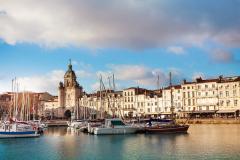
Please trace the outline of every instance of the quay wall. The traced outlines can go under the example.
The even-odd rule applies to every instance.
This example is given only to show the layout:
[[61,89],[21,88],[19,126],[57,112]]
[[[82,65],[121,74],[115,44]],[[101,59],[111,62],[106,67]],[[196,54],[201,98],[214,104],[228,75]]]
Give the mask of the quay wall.
[[182,124],[187,122],[187,124],[240,124],[240,119],[238,118],[239,119],[235,119],[231,118],[233,119],[191,119],[187,121],[186,119],[178,119],[176,120],[177,122]]

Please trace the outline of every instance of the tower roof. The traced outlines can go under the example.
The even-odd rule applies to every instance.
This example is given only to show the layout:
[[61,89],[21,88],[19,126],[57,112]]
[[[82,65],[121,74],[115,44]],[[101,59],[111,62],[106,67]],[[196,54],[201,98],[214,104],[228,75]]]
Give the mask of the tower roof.
[[75,72],[72,70],[71,58],[69,61],[68,68],[67,72],[65,73],[64,78],[65,78],[69,77],[76,78]]

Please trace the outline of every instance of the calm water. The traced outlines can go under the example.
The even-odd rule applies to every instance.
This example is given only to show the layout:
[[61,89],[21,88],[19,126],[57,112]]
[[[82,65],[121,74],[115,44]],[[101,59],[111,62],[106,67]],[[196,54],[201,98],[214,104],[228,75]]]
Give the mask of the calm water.
[[8,139],[0,139],[0,160],[73,160],[77,159],[98,160],[98,159],[105,160],[118,160],[122,159],[131,160],[140,160],[171,159],[236,159],[240,160],[240,125],[192,125],[189,130],[189,134],[171,135],[143,135],[145,134],[129,135],[99,136],[89,135],[72,131],[66,128],[49,128],[42,137],[38,138]]

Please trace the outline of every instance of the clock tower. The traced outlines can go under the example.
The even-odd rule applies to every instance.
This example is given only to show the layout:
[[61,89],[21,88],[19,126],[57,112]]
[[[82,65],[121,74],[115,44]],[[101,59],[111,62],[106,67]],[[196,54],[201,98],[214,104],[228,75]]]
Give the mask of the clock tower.
[[77,106],[79,98],[82,96],[82,88],[77,81],[77,78],[75,73],[72,68],[71,59],[69,62],[68,69],[65,74],[64,77],[64,82],[60,82],[59,84],[58,99],[59,103],[59,107],[63,108],[66,112],[66,110],[70,110],[70,111],[76,106]]

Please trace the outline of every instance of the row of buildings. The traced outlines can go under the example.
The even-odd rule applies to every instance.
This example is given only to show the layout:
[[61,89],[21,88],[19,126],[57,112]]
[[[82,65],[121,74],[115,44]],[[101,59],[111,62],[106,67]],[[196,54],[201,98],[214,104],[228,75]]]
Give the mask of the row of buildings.
[[[58,96],[53,96],[46,92],[44,93],[32,93],[34,98],[32,106],[35,113],[42,117],[60,118],[64,117],[83,118],[102,118],[107,116],[128,117],[167,116],[171,114],[171,107],[174,107],[174,113],[179,117],[187,117],[191,116],[196,117],[234,117],[239,116],[240,104],[240,77],[227,77],[219,76],[218,78],[210,79],[203,79],[200,77],[195,80],[190,82],[185,80],[179,85],[174,85],[155,90],[150,90],[137,87],[131,87],[120,91],[108,90],[104,90],[89,94],[85,93],[77,81],[77,78],[70,62],[64,77],[64,81],[59,83],[58,92]],[[11,97],[12,93],[7,93],[0,96],[0,111],[6,110],[11,104]]]
[[72,65],[69,64],[68,69],[64,77],[64,82],[60,82],[59,87],[59,91],[58,102],[55,101],[57,107],[62,108],[62,113],[58,108],[58,113],[64,114],[68,110],[76,116],[81,118],[83,117],[87,118],[91,117],[94,118],[101,118],[105,116],[132,117],[161,116],[167,116],[171,114],[171,107],[174,107],[174,112],[177,116],[182,117],[194,116],[195,117],[212,117],[219,116],[224,117],[239,116],[240,104],[240,76],[232,77],[227,77],[219,76],[218,78],[210,79],[203,79],[200,77],[195,80],[190,82],[185,80],[179,85],[174,85],[155,90],[150,90],[137,87],[131,87],[120,91],[108,90],[104,90],[89,94],[83,92],[83,90],[76,80],[76,75],[72,69]]
[[[159,116],[164,115],[166,116],[171,114],[171,108],[173,104],[174,110],[178,117],[186,117],[190,116],[199,117],[213,117],[217,116],[222,117],[232,117],[239,116],[240,104],[240,77],[223,77],[221,76],[215,79],[206,79],[198,78],[192,82],[183,81],[182,84],[175,85],[157,90],[149,90],[137,87],[133,87],[125,89],[122,91],[113,92],[115,91],[106,91],[107,94],[103,98],[102,106],[106,112],[112,115],[116,114],[119,116],[142,116],[140,117],[149,116]],[[98,94],[92,95],[94,94],[86,95],[79,99],[81,105],[91,109],[97,109],[101,106],[100,103],[100,98]],[[172,97],[172,104],[171,101],[171,95]]]

